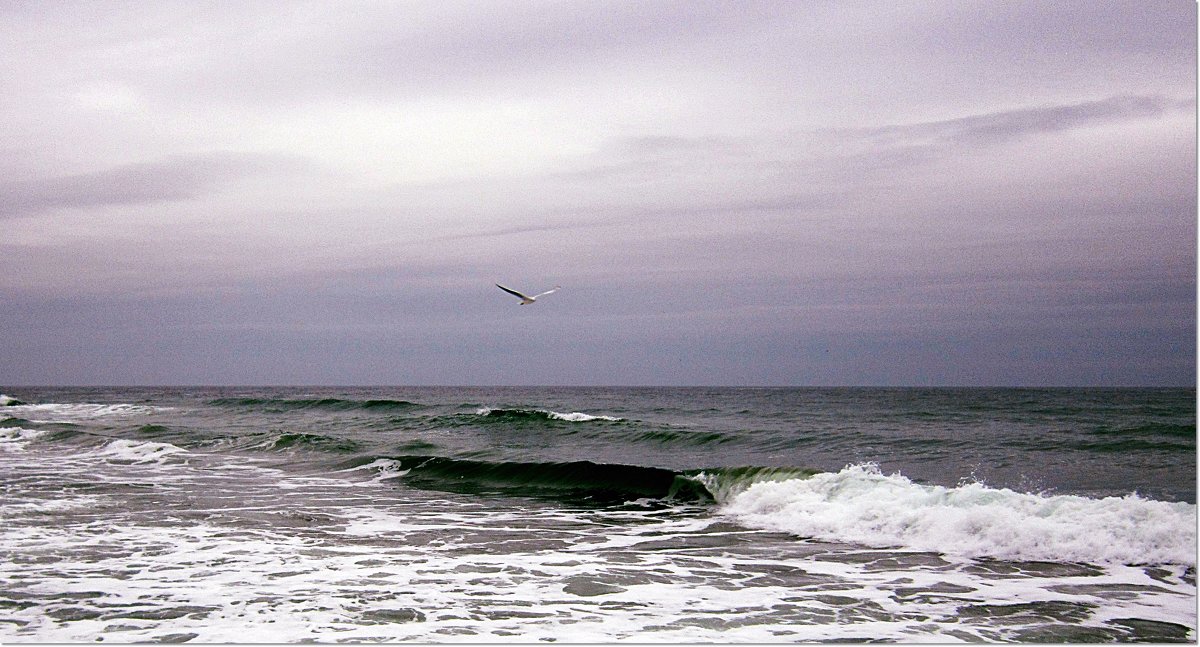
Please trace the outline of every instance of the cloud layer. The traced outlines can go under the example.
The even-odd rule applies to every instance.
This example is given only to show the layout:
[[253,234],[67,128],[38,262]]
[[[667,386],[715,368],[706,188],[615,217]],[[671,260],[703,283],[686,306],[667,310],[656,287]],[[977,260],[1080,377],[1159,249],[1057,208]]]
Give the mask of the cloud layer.
[[[884,7],[874,3],[527,2],[496,4],[468,2],[245,4],[191,2],[9,5],[1,9],[0,186],[0,383],[1193,384],[1195,376],[1196,194],[1195,3],[923,2]],[[533,308],[516,308],[493,282],[537,292],[559,283],[564,289]]]

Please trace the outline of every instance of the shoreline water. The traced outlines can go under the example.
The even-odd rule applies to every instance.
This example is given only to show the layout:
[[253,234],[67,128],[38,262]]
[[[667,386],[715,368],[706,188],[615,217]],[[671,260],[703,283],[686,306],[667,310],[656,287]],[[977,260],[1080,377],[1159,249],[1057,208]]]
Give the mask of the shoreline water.
[[1195,390],[977,390],[971,395],[913,390],[251,388],[233,389],[4,389],[0,391],[21,403],[0,407],[0,467],[6,487],[0,547],[7,562],[0,602],[0,639],[11,642],[193,640],[197,642],[397,641],[776,642],[845,640],[934,641],[1195,641]]

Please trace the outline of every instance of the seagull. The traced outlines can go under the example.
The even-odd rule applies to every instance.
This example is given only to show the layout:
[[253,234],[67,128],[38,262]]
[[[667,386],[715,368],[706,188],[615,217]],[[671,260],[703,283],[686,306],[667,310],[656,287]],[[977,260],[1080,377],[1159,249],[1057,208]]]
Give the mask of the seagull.
[[529,296],[518,291],[506,287],[496,283],[497,287],[508,293],[518,297],[522,300],[519,305],[525,305],[534,303],[537,298],[556,291],[562,287],[557,285],[552,289],[533,296]]

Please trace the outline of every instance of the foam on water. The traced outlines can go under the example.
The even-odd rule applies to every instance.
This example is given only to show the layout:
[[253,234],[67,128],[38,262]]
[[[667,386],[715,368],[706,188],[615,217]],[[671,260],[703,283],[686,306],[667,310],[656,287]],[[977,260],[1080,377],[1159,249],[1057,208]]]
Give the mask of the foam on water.
[[549,414],[551,418],[561,420],[573,422],[584,422],[598,420],[613,422],[618,422],[623,420],[622,418],[604,415],[594,415],[577,412],[566,413],[566,414],[550,411]]
[[0,518],[16,517],[34,515],[56,515],[68,512],[95,507],[102,500],[98,497],[87,495],[78,495],[71,498],[55,499],[32,499],[10,500],[0,507]]
[[66,422],[114,416],[118,417],[150,414],[159,411],[170,411],[170,407],[159,407],[122,403],[110,404],[88,403],[44,403],[40,404],[9,404],[4,412],[11,415],[34,416],[40,417],[36,422]]
[[410,470],[402,469],[400,460],[386,459],[378,459],[369,463],[339,471],[345,473],[363,471],[372,472],[376,475],[367,484],[374,484],[384,480],[397,478],[408,474]]
[[162,464],[182,454],[187,454],[187,450],[168,443],[134,441],[123,439],[117,439],[109,442],[93,453],[107,460],[134,463],[138,464],[149,463]]
[[1133,495],[1095,499],[1077,496],[1029,494],[972,483],[953,488],[916,484],[901,475],[883,475],[874,464],[851,465],[836,473],[820,473],[807,478],[758,482],[726,498],[721,510],[745,524],[828,541],[850,542],[875,547],[896,547],[974,557],[1092,563],[1196,565],[1196,505],[1155,501]]
[[8,395],[4,394],[0,394],[0,406],[11,406],[23,404],[23,402],[18,399]]
[[27,429],[19,427],[4,427],[0,429],[0,451],[13,452],[25,450],[30,441],[32,441],[49,433],[48,431]]
[[[44,642],[162,642],[189,638],[196,642],[285,643],[301,641],[536,642],[798,642],[836,639],[938,642],[1019,639],[1021,630],[1047,621],[1036,613],[1060,613],[1066,626],[1121,634],[1109,622],[1131,617],[1176,621],[1192,612],[1195,589],[1175,569],[1158,573],[1122,566],[1038,572],[999,566],[983,575],[972,561],[806,542],[717,521],[703,507],[581,512],[553,507],[504,510],[438,495],[400,494],[384,485],[371,492],[337,479],[299,478],[249,470],[194,470],[179,465],[195,481],[169,483],[161,494],[209,491],[229,503],[202,500],[119,518],[84,516],[78,522],[0,527],[0,545],[12,551],[23,577],[0,590],[0,638]],[[263,487],[260,476],[293,482],[283,498]],[[154,472],[130,472],[131,482],[154,482]],[[1103,600],[1105,613],[1089,620],[1087,611]],[[989,614],[1008,615],[999,630]],[[343,506],[329,507],[329,497],[340,494]],[[1020,610],[1039,604],[1028,618]]]
[[[712,470],[635,467],[641,447],[624,454],[619,464],[589,463],[574,457],[459,455],[449,460],[430,441],[419,456],[396,456],[411,430],[390,421],[360,435],[368,448],[345,452],[332,444],[346,422],[366,419],[366,395],[293,411],[290,400],[212,405],[226,416],[205,427],[204,413],[153,417],[167,434],[119,416],[153,412],[117,405],[82,405],[43,415],[73,422],[66,433],[35,431],[26,414],[0,428],[0,444],[20,448],[0,455],[0,642],[129,643],[539,642],[788,643],[841,640],[899,642],[1046,642],[1195,641],[1195,569],[1176,554],[1195,545],[1195,506],[1154,502],[1134,495],[1107,499],[1027,494],[975,484],[936,488],[862,464],[827,474],[814,469],[713,466]],[[499,446],[530,435],[538,441],[559,437],[573,449],[582,437],[646,431],[642,422],[611,424],[609,417],[515,408],[481,421],[469,412],[492,397],[455,397],[436,421],[438,440],[483,427],[485,440]],[[627,483],[640,473],[702,482],[717,500],[647,495],[637,487],[602,505],[534,494],[559,481]],[[1084,541],[1105,531],[1102,541],[1162,557],[1137,566]],[[522,487],[448,489],[474,474],[480,483],[513,483]],[[627,411],[592,402],[551,408]],[[118,394],[93,398],[141,402],[150,400]],[[332,422],[327,414],[345,407],[351,414]],[[435,488],[414,488],[423,471]],[[176,429],[200,429],[195,442]],[[208,440],[239,437],[228,446]]]
[[579,412],[562,413],[548,410],[536,409],[505,409],[484,407],[476,410],[475,414],[481,416],[505,416],[539,418],[572,422],[588,422],[593,421],[622,422],[624,418],[604,415],[596,415]]

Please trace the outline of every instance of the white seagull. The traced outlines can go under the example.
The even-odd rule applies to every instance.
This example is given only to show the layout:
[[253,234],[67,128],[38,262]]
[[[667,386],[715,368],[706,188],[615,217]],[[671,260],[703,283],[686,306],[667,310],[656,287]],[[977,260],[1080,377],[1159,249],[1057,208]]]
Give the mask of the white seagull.
[[497,287],[508,293],[518,297],[522,300],[519,305],[525,305],[534,303],[537,298],[556,291],[562,287],[557,285],[552,289],[533,296],[529,296],[518,291],[506,287],[496,283]]

